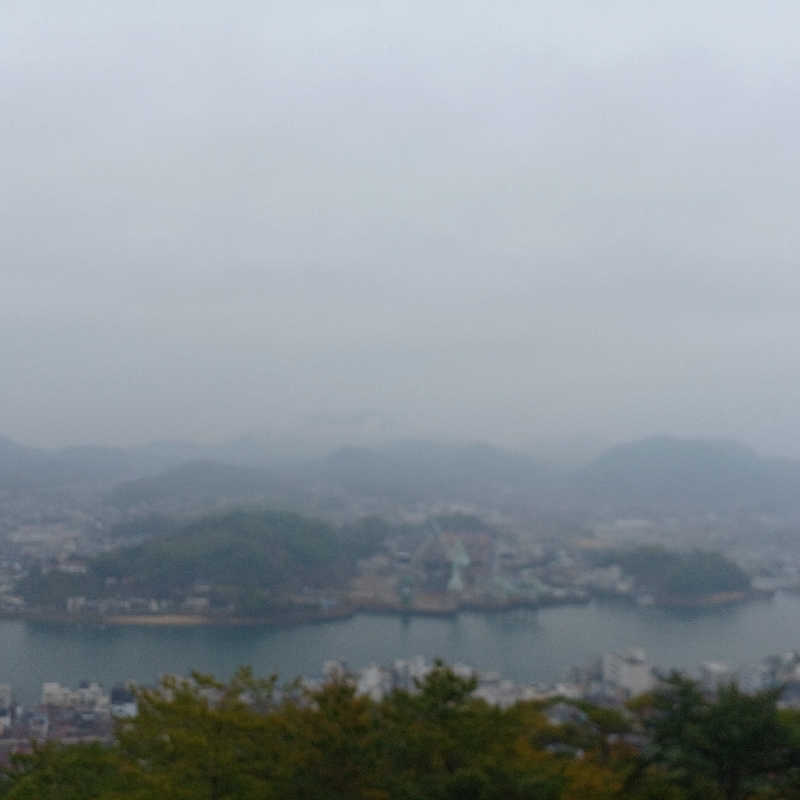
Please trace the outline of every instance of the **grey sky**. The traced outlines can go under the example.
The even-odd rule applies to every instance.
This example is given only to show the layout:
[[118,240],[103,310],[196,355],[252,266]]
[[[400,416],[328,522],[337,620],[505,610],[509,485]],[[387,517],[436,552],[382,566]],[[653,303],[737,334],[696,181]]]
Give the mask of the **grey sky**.
[[800,8],[796,2],[420,2],[116,2],[8,0],[0,5],[0,214],[0,432],[30,443],[130,442],[167,437],[218,439],[248,430],[307,429],[365,418],[378,434],[435,433],[514,443],[585,432],[612,439],[660,432],[734,436],[771,451],[800,454],[800,314],[799,230]]

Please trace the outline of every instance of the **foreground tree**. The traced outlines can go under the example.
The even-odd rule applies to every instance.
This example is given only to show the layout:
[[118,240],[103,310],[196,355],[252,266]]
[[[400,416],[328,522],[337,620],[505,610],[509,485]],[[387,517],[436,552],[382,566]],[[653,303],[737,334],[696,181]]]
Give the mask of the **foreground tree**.
[[0,787],[0,796],[8,800],[85,800],[95,798],[121,796],[130,797],[138,784],[137,777],[114,749],[98,744],[63,745],[49,744],[37,748],[30,754],[13,756]]
[[796,752],[791,742],[788,729],[781,721],[776,707],[780,690],[770,690],[751,695],[745,694],[734,684],[720,688],[714,700],[708,699],[694,682],[678,674],[673,674],[662,689],[654,694],[650,725],[653,745],[645,760],[646,766],[661,769],[672,783],[682,786],[690,798],[716,796],[731,800],[741,800],[776,776],[786,772],[796,760]]
[[[225,684],[197,674],[191,681],[168,680],[158,689],[139,692],[139,716],[119,723],[115,743],[70,746],[48,745],[13,760],[0,779],[0,796],[20,800],[331,800],[703,800],[800,800],[800,715],[776,710],[776,691],[744,696],[735,686],[723,688],[712,701],[691,681],[676,674],[654,695],[637,701],[634,718],[583,704],[589,718],[580,724],[552,726],[539,702],[518,703],[507,709],[495,708],[472,696],[476,683],[439,664],[411,691],[396,690],[379,702],[357,695],[353,681],[346,676],[311,692],[296,683],[279,690],[274,679],[258,680],[246,669]],[[639,755],[618,737],[631,724],[648,728],[650,745]]]

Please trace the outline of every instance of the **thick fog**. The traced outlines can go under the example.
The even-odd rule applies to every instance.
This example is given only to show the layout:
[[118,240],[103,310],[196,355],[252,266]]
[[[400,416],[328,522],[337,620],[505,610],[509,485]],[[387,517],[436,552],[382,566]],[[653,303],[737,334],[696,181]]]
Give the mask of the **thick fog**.
[[335,432],[344,437],[420,435],[463,437],[527,447],[542,440],[581,436],[613,440],[655,433],[736,437],[771,452],[799,455],[800,289],[798,208],[800,119],[800,9],[795,2],[445,2],[120,2],[10,0],[0,10],[0,209],[0,432],[27,443],[137,442],[158,438],[220,439],[247,431]]

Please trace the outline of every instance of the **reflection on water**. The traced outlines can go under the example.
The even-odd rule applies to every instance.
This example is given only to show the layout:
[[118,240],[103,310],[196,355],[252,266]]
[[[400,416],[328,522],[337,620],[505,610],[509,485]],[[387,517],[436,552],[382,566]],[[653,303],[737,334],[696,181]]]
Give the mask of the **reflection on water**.
[[325,659],[342,657],[354,668],[420,654],[495,670],[517,681],[557,680],[571,664],[587,664],[605,651],[636,644],[644,647],[653,663],[692,670],[703,660],[724,660],[734,664],[747,663],[774,652],[800,648],[800,596],[779,594],[774,598],[726,608],[667,610],[608,602],[536,610],[520,609],[500,614],[468,613],[449,618],[360,615],[348,620],[289,628],[173,627],[128,628],[0,621],[0,683],[10,682],[25,703],[37,700],[42,682],[50,679],[76,685],[81,679],[97,679],[108,685],[130,678],[150,684],[163,672],[187,673],[191,668],[225,677],[241,664],[251,664],[259,674],[278,673],[287,680],[299,674],[318,674]]

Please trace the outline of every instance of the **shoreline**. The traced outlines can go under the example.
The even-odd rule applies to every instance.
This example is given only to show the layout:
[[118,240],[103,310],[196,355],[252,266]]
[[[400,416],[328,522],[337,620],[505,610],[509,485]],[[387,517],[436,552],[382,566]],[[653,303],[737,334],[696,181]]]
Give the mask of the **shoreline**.
[[[420,606],[410,607],[391,604],[369,603],[342,606],[323,612],[317,609],[285,608],[261,617],[246,617],[183,613],[82,615],[42,611],[18,612],[0,612],[0,618],[37,622],[48,622],[75,625],[92,625],[122,627],[256,627],[265,626],[286,627],[346,620],[360,614],[383,616],[454,618],[463,613],[498,614],[521,609],[532,610],[589,604],[595,600],[616,600],[635,606],[640,606],[633,597],[613,597],[600,593],[580,598],[541,600],[521,600],[493,603],[466,602],[448,607]],[[665,598],[647,607],[659,609],[708,609],[719,608],[774,596],[775,592],[752,590],[747,592],[720,593],[698,598]]]
[[262,626],[291,627],[297,625],[319,624],[350,619],[358,615],[442,618],[453,618],[463,613],[498,614],[525,608],[533,610],[552,607],[590,604],[592,598],[561,600],[548,602],[534,601],[519,601],[502,604],[484,605],[469,603],[450,608],[408,607],[379,604],[362,604],[355,606],[346,606],[326,612],[285,609],[263,617],[220,616],[178,613],[154,614],[115,614],[104,616],[82,616],[63,613],[51,613],[5,614],[6,618],[24,619],[30,621],[55,622],[75,625],[86,624],[106,626],[133,627],[137,626],[148,627],[258,627]]
[[770,596],[774,593],[750,589],[752,590],[746,591],[720,592],[705,596],[690,598],[670,597],[662,598],[655,607],[674,608],[711,608],[732,605],[765,596]]

